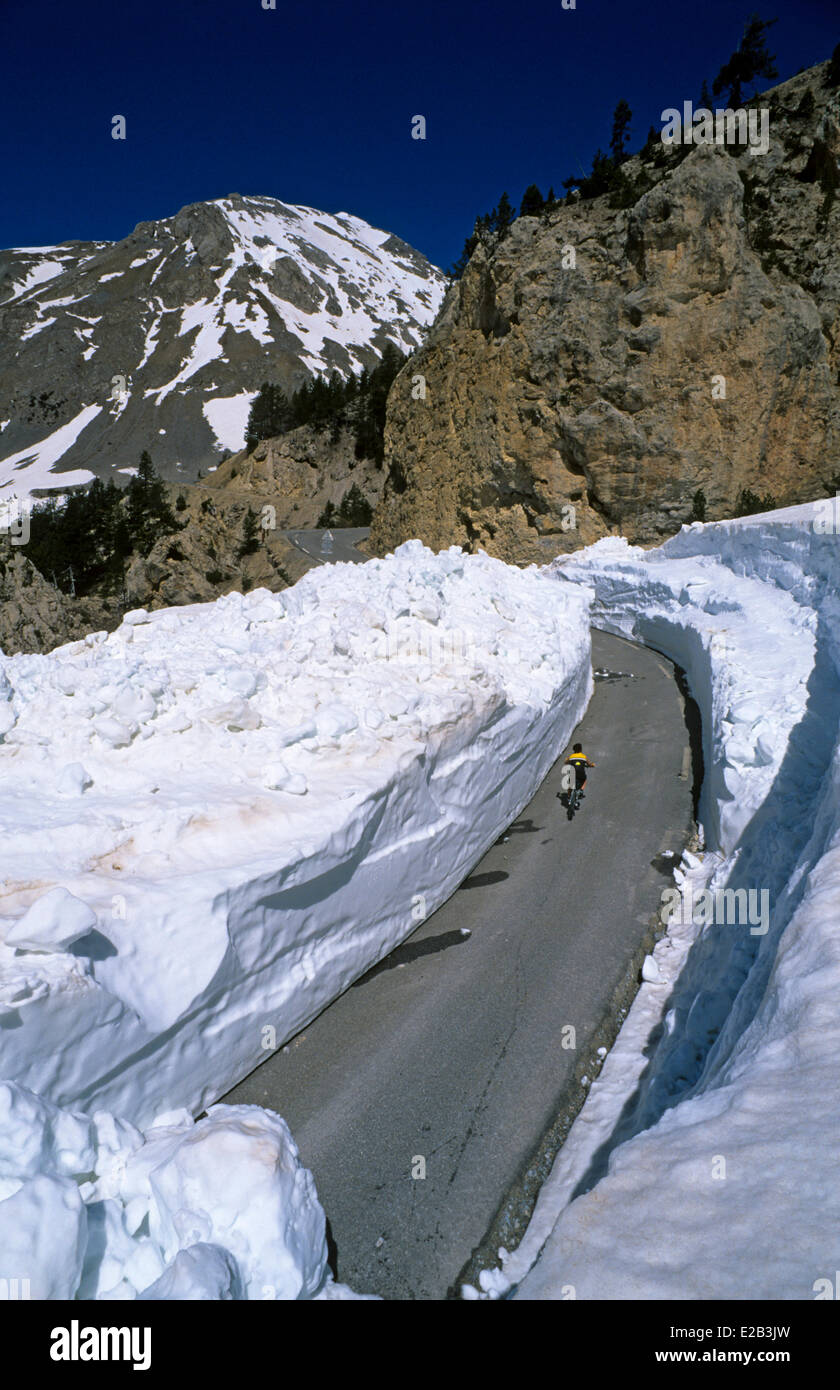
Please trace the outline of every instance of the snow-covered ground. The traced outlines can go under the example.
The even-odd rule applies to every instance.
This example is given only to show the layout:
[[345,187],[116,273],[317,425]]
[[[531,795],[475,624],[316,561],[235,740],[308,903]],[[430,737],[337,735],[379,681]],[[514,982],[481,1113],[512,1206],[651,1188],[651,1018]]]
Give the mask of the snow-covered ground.
[[334,1282],[327,1266],[325,1219],[311,1174],[300,1162],[296,1146],[283,1119],[256,1106],[215,1106],[197,1123],[185,1110],[162,1117],[144,1133],[106,1110],[88,1114],[60,1108],[15,1083],[0,1083],[0,1277],[5,1297],[43,1299],[351,1299],[362,1296]]
[[730,522],[688,528],[657,550],[646,552],[609,539],[554,565],[556,578],[595,587],[594,624],[655,646],[683,665],[703,716],[705,780],[700,810],[707,844],[703,857],[687,855],[676,876],[682,895],[666,890],[661,914],[669,929],[646,964],[640,994],[554,1166],[520,1248],[482,1278],[484,1295],[534,1299],[808,1299],[833,1297],[840,1204],[837,1164],[840,1104],[838,992],[840,988],[840,675],[840,537],[828,502]]
[[[129,616],[122,628],[41,656],[5,659],[0,694],[3,917],[0,923],[0,1073],[17,1084],[0,1090],[0,1278],[44,1278],[84,1296],[275,1297],[351,1296],[326,1280],[320,1208],[282,1122],[252,1107],[216,1107],[197,1124],[179,1106],[195,1115],[405,936],[444,899],[531,795],[582,714],[590,694],[588,620],[661,650],[683,665],[703,718],[702,854],[686,854],[661,905],[667,931],[646,963],[641,990],[544,1187],[523,1244],[482,1279],[484,1297],[604,1299],[807,1299],[832,1296],[836,1266],[840,929],[840,564],[832,504],[689,528],[654,552],[608,539],[539,573],[451,550],[435,557],[416,541],[367,566],[323,566],[284,594],[231,595],[211,605]],[[220,1175],[240,1165],[249,1176],[228,1191]]]
[[[112,1186],[98,1168],[99,1131],[82,1157],[43,1137],[59,1121],[30,1118],[8,1126],[13,1154],[1,1170],[13,1187],[0,1202],[0,1226],[30,1233],[0,1256],[0,1278],[56,1277],[51,1297],[70,1287],[92,1295],[118,1285],[130,1296],[162,1277],[166,1288],[243,1289],[278,1283],[280,1254],[265,1262],[239,1224],[252,1218],[236,1183],[223,1218],[224,1173],[239,1164],[239,1135],[270,1130],[270,1155],[252,1162],[294,1169],[286,1133],[251,1109],[221,1107],[171,1143],[160,1116],[183,1107],[197,1115],[394,947],[449,895],[535,791],[582,715],[592,691],[589,630],[590,591],[455,549],[436,555],[412,541],[383,561],[320,567],[284,593],[231,594],[211,604],[127,615],[122,626],[39,656],[4,657],[0,674],[0,826],[0,1076],[34,1093],[18,1109],[49,1103],[94,1117],[66,1124],[89,1126],[104,1109],[147,1131],[145,1143],[121,1130]],[[324,1270],[309,1237],[306,1273],[295,1255],[286,1287],[315,1293]],[[254,1207],[254,1241],[287,1200],[266,1177],[266,1208]],[[85,1250],[102,1245],[96,1221],[114,1242],[88,1279]],[[192,1162],[214,1190],[193,1198]],[[42,1258],[35,1232],[43,1226],[52,1244]],[[213,1249],[178,1256],[197,1241]],[[17,1148],[35,1155],[23,1168]]]

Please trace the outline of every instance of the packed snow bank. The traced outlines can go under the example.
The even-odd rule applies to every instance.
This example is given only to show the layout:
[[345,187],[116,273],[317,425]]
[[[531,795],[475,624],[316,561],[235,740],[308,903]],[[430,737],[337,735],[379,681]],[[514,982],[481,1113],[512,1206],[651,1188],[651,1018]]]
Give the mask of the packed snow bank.
[[146,1133],[102,1110],[89,1115],[58,1108],[24,1088],[0,1082],[0,1280],[5,1291],[36,1299],[259,1299],[356,1298],[347,1287],[335,1284],[328,1270],[325,1219],[310,1172],[301,1165],[296,1147],[284,1120],[255,1106],[215,1106],[196,1124],[186,1111],[163,1118]]
[[532,795],[581,717],[591,693],[589,591],[455,549],[436,555],[412,541],[384,560],[318,568],[285,593],[231,594],[212,604],[128,614],[116,633],[98,633],[46,655],[6,658],[0,672],[0,827],[0,1073],[59,1105],[113,1111],[144,1128],[160,1113],[183,1107],[195,1114],[233,1085],[416,928],[455,888]]
[[593,623],[656,646],[683,665],[704,718],[705,783],[701,807],[708,849],[702,860],[688,854],[676,876],[682,894],[663,893],[663,919],[671,917],[631,1013],[559,1156],[520,1249],[482,1279],[486,1295],[497,1296],[516,1284],[519,1298],[684,1299],[804,1299],[832,1296],[840,1206],[837,1166],[840,1024],[836,1003],[840,982],[840,676],[840,538],[826,522],[826,504],[815,504],[743,520],[688,528],[659,549],[647,553],[610,539],[555,565],[555,576],[596,588]]

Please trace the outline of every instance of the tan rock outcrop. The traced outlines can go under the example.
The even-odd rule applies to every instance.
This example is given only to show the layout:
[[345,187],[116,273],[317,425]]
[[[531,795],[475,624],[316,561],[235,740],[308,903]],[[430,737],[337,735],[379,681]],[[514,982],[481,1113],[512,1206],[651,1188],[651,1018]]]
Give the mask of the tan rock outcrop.
[[498,244],[478,246],[461,280],[452,286],[425,346],[409,360],[390,391],[386,432],[386,488],[372,527],[370,549],[379,554],[416,535],[435,548],[455,543],[517,562],[539,562],[613,532],[647,544],[674,532],[688,518],[696,489],[706,493],[708,520],[732,514],[742,488],[773,495],[780,506],[821,496],[840,465],[840,197],[834,197],[840,148],[838,90],[826,87],[824,63],[757,99],[772,111],[768,154],[711,146],[655,150],[623,167],[640,195],[628,209],[611,208],[607,196],[568,204],[547,216],[519,218]]
[[26,556],[23,549],[4,539],[0,543],[0,652],[8,656],[20,653],[45,652],[66,642],[76,640],[93,631],[113,627],[119,621],[108,604],[95,599],[71,598],[45,579]]
[[301,426],[284,435],[260,441],[251,452],[243,451],[229,458],[201,482],[203,486],[230,499],[241,498],[253,506],[271,505],[275,508],[276,526],[281,529],[314,529],[327,502],[337,507],[354,482],[373,507],[380,500],[385,480],[385,472],[369,459],[356,460],[351,430],[342,429],[336,439],[331,439],[329,430],[316,431],[312,426]]

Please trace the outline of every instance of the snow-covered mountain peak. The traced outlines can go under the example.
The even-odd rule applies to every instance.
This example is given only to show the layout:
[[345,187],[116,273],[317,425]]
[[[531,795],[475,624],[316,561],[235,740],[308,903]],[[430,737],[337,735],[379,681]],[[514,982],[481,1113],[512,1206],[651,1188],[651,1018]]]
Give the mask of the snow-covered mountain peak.
[[337,370],[343,377],[376,364],[387,341],[408,353],[420,344],[442,301],[446,278],[409,244],[347,212],[332,214],[271,198],[235,195],[187,206],[172,217],[141,223],[121,242],[68,242],[56,247],[18,248],[0,254],[0,491],[20,493],[132,469],[144,447],[165,476],[190,478],[226,450],[241,448],[249,405],[260,384],[268,378],[293,391],[312,375]]

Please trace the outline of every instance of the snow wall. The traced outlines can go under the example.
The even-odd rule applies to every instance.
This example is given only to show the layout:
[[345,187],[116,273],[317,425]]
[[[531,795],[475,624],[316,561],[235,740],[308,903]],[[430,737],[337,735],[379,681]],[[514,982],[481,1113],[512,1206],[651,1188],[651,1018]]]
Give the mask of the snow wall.
[[[264,1284],[301,1298],[325,1287],[322,1232],[291,1138],[254,1107],[216,1107],[193,1130],[191,1117],[229,1089],[405,938],[449,896],[528,800],[566,745],[592,694],[588,591],[455,549],[436,555],[411,541],[383,561],[320,567],[284,593],[231,594],[211,604],[128,614],[116,633],[97,633],[43,656],[4,657],[0,671],[0,878],[0,1077],[8,1079],[9,1123],[0,1143],[0,1252],[0,1278],[21,1278],[24,1254],[50,1296],[135,1296],[161,1277],[170,1297],[259,1297]],[[240,1232],[251,1199],[233,1182],[231,1199],[178,1176],[190,1157],[207,1180],[239,1164],[250,1135],[276,1175],[262,1208],[269,1231],[282,1224],[285,1200],[311,1235],[263,1260]],[[48,1137],[61,1127],[78,1135],[68,1155]],[[196,1196],[173,1226],[179,1183]],[[278,1172],[296,1175],[277,1198]]]
[[[813,1299],[833,1296],[840,1211],[837,1152],[840,1135],[840,1011],[840,756],[837,749],[840,708],[840,534],[828,502],[725,523],[693,525],[653,552],[608,539],[553,566],[557,579],[594,587],[593,624],[657,647],[683,666],[702,713],[705,772],[701,808],[707,851],[701,860],[688,854],[676,876],[683,896],[656,951],[633,1009],[560,1154],[520,1250],[483,1284],[493,1297],[512,1289],[519,1298],[665,1299]],[[737,908],[723,897],[727,889],[747,890]],[[722,896],[697,910],[703,891]]]

